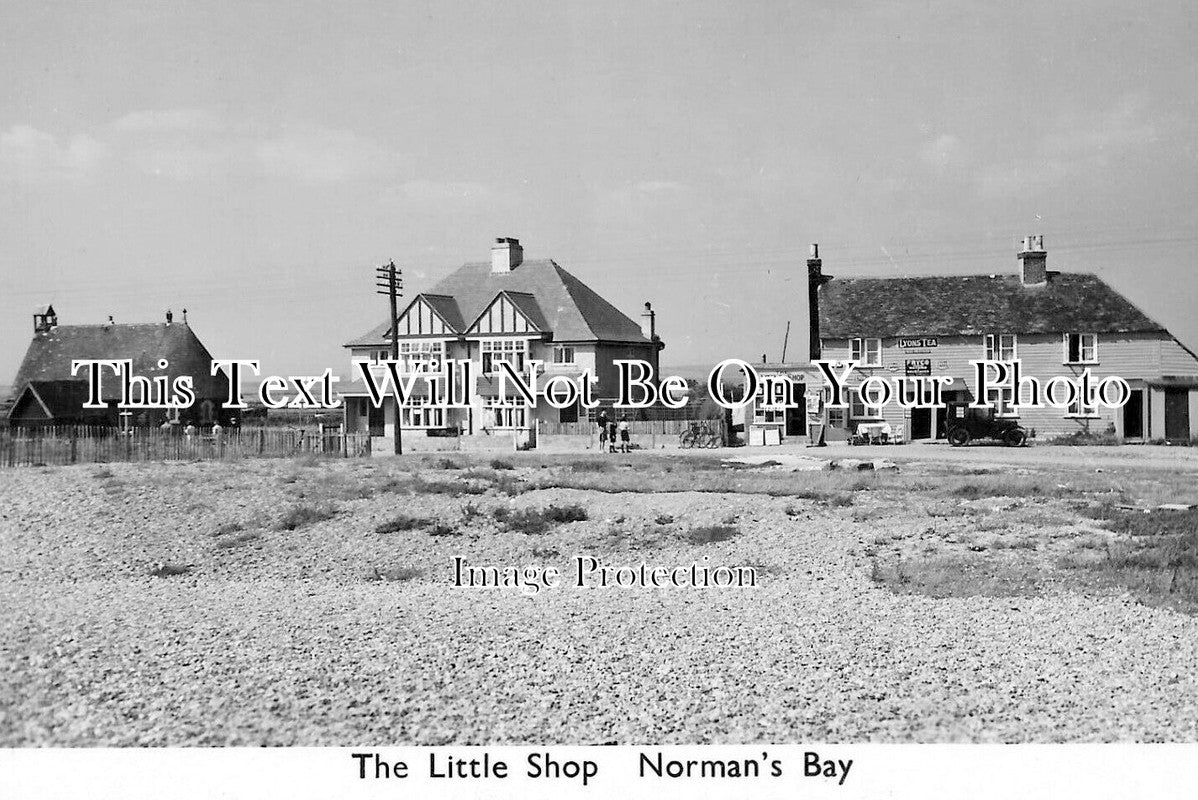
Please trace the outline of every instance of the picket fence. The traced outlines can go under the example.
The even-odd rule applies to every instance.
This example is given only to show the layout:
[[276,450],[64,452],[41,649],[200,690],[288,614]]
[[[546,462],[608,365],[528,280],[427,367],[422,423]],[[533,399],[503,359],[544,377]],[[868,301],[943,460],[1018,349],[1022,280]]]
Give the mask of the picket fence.
[[309,454],[346,457],[370,455],[370,436],[364,433],[344,433],[339,427],[311,428],[280,428],[274,427],[228,428],[215,435],[209,431],[188,435],[154,429],[135,428],[127,431],[100,426],[62,426],[36,429],[11,428],[0,430],[0,467],[53,466],[81,463],[132,462],[174,460],[217,460],[253,457],[283,457]]

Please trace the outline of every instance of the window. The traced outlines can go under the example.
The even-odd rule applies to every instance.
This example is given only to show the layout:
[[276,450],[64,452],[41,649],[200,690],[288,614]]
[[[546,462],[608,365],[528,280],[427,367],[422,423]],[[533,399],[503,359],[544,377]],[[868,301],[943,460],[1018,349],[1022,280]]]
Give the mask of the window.
[[1017,359],[1017,340],[1014,334],[985,335],[985,356],[986,360],[994,361],[1009,362]]
[[490,340],[482,340],[480,348],[483,375],[491,375],[498,371],[497,364],[502,361],[510,363],[517,372],[523,372],[528,349],[528,341],[521,339],[494,339]]
[[784,408],[780,405],[768,403],[765,394],[764,386],[759,387],[754,399],[754,412],[753,423],[758,424],[782,424],[784,419]]
[[1067,407],[1066,417],[1093,418],[1097,418],[1100,416],[1095,405],[1083,405],[1080,392],[1078,392],[1078,398]]
[[1065,334],[1065,364],[1091,363],[1098,363],[1097,351],[1098,343],[1096,334]]
[[1019,417],[1018,410],[1013,408],[1014,402],[1014,390],[1010,388],[998,389],[998,396],[990,398],[995,408],[995,415],[999,417]]
[[559,423],[577,423],[579,420],[579,405],[576,403],[568,407],[559,409]]
[[445,410],[441,408],[433,408],[421,405],[403,407],[401,419],[404,427],[413,428],[439,428],[444,427],[444,420]]
[[849,402],[850,404],[849,415],[851,419],[875,419],[881,417],[881,406],[871,406],[866,404],[866,399],[874,400],[876,398],[872,395],[868,398],[864,398],[859,389],[849,389]]
[[399,351],[400,371],[405,373],[414,372],[428,372],[439,371],[445,358],[445,347],[444,342],[436,341],[401,341],[399,345]]
[[851,340],[851,346],[852,360],[859,362],[862,366],[875,367],[882,365],[881,349],[881,338],[857,338]]
[[498,428],[521,428],[526,427],[526,408],[523,406],[496,406],[491,409],[493,413],[493,427]]
[[575,350],[573,346],[567,345],[555,345],[553,348],[553,364],[575,364]]

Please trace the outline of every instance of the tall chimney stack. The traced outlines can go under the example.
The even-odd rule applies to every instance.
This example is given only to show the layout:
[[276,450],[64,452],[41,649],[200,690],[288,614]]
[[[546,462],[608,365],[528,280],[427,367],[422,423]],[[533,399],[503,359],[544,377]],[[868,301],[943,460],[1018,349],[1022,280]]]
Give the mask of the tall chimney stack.
[[1023,286],[1043,286],[1047,284],[1046,252],[1044,248],[1042,235],[1026,236],[1022,242],[1021,249],[1017,256],[1021,263],[1020,278]]
[[819,247],[816,242],[810,245],[810,256],[807,261],[808,281],[809,327],[809,360],[814,361],[821,357],[819,312],[819,287],[831,279],[822,275],[822,261],[819,255]]
[[655,313],[652,308],[650,302],[645,302],[644,306],[644,310],[641,315],[641,327],[642,335],[649,340],[654,342],[657,338],[655,324]]
[[520,265],[523,259],[523,250],[518,239],[503,237],[495,239],[495,244],[491,247],[492,259],[491,273],[496,274],[501,274],[510,272]]

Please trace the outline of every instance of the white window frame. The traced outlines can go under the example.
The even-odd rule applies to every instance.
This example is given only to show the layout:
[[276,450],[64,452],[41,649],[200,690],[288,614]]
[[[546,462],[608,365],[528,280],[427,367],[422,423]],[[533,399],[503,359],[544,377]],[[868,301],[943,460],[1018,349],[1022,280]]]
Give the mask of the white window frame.
[[[1063,364],[1069,365],[1074,364],[1099,364],[1098,350],[1099,342],[1097,333],[1064,333],[1063,338]],[[1078,359],[1070,360],[1071,340],[1074,336],[1078,339]],[[1087,359],[1086,354],[1087,349],[1091,350],[1091,355]],[[1089,338],[1089,349],[1085,344]]]
[[[851,360],[856,361],[863,367],[882,367],[882,338],[855,338],[850,341],[850,348]],[[871,348],[875,351],[875,356],[871,361]]]
[[1017,359],[1018,345],[1016,334],[987,334],[984,338],[985,359],[991,361],[1010,362]]
[[573,365],[577,363],[576,358],[576,350],[574,345],[554,344],[552,351],[552,363],[555,365]]
[[1067,407],[1065,418],[1084,419],[1097,419],[1101,418],[1096,405],[1085,407],[1081,405],[1080,391],[1078,398]]
[[423,404],[404,405],[400,413],[403,427],[407,429],[433,429],[446,427],[445,422],[445,409]]
[[[480,340],[480,370],[483,375],[494,375],[499,373],[494,365],[499,361],[506,361],[514,366],[517,372],[523,372],[529,359],[529,341],[523,338],[509,337],[484,339]],[[497,360],[496,352],[502,357]],[[489,366],[487,355],[491,356]]]
[[520,429],[528,427],[527,422],[527,416],[528,408],[522,405],[495,405],[488,409],[493,423],[490,428],[499,430],[510,429]]
[[865,403],[859,387],[848,388],[849,398],[849,422],[862,421],[875,421],[883,419],[882,406],[872,406]]

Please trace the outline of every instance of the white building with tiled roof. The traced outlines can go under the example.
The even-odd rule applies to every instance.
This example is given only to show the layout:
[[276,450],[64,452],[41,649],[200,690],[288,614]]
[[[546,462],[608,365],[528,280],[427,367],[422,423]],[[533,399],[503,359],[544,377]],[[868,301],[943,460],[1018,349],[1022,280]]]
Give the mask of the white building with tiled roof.
[[[542,402],[532,409],[492,407],[498,391],[498,362],[507,361],[524,374],[532,361],[542,362],[542,381],[556,375],[580,376],[588,372],[593,378],[593,397],[609,401],[615,396],[617,383],[616,359],[639,359],[649,362],[656,372],[662,343],[655,330],[654,313],[647,302],[639,324],[552,260],[525,260],[519,240],[500,237],[493,246],[491,261],[466,263],[433,286],[410,299],[398,314],[396,337],[403,374],[440,370],[445,360],[470,360],[477,380],[470,390],[470,408],[441,410],[409,401],[400,418],[405,449],[429,449],[443,436],[500,437],[505,441],[529,442],[537,421],[572,422],[586,416],[577,406],[560,410]],[[395,404],[389,397],[381,407],[374,407],[355,363],[352,383],[342,389],[348,431],[370,432],[389,441],[394,435]],[[389,320],[345,344],[353,362],[381,362],[391,357],[393,339]],[[372,449],[389,451],[388,443],[381,441]]]

